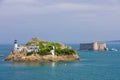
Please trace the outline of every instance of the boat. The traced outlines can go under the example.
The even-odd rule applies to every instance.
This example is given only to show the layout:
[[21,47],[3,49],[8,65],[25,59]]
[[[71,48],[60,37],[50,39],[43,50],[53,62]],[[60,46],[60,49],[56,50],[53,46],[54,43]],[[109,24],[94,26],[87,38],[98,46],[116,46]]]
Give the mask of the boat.
[[0,57],[3,57],[5,55],[0,54]]
[[119,51],[117,49],[113,48],[112,47],[111,51]]

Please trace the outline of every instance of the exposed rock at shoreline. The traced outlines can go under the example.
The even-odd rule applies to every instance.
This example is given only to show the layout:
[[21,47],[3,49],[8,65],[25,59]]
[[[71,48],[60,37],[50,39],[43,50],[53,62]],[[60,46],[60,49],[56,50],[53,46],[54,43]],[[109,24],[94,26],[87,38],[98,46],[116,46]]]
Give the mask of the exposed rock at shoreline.
[[60,56],[54,55],[55,56],[51,55],[45,55],[33,54],[28,56],[24,54],[22,54],[16,51],[13,51],[5,60],[5,61],[16,62],[52,62],[65,61],[70,61],[79,60],[79,56],[77,54],[71,55],[58,55]]

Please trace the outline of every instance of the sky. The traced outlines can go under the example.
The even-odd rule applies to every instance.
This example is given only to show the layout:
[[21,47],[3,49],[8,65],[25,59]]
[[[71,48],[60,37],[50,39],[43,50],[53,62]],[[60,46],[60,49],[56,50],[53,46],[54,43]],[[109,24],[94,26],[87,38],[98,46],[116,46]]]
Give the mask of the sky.
[[120,0],[0,0],[0,44],[12,44],[15,39],[16,39],[21,43],[25,43],[34,37],[38,37],[43,40],[55,42],[68,43],[76,43],[87,42],[100,41],[119,40],[120,38],[119,31],[120,33]]

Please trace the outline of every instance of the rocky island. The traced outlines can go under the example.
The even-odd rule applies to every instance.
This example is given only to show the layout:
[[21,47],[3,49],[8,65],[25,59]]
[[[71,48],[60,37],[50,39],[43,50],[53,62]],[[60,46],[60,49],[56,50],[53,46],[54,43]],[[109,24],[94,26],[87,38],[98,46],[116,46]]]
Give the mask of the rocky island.
[[70,61],[79,60],[79,57],[76,51],[74,51],[71,47],[67,46],[66,46],[63,44],[58,43],[54,42],[50,42],[42,40],[41,40],[38,38],[32,38],[32,40],[31,40],[24,45],[26,46],[18,46],[17,40],[15,40],[14,44],[14,48],[12,52],[10,54],[5,60],[5,61],[16,62],[51,62],[66,61]]

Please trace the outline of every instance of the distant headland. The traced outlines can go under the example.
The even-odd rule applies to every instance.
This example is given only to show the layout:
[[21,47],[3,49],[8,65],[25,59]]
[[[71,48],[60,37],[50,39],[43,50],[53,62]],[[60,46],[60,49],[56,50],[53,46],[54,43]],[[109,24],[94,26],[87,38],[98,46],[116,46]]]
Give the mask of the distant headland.
[[106,43],[111,44],[120,44],[120,40],[113,40],[109,41],[106,41]]
[[79,57],[76,51],[73,50],[70,46],[66,46],[63,44],[58,43],[54,42],[50,42],[42,40],[38,39],[40,38],[34,37],[36,38],[33,38],[23,46],[19,46],[17,40],[14,41],[14,46],[13,50],[10,54],[5,60],[5,61],[16,62],[50,62],[54,61],[52,62],[65,61],[70,61],[79,60]]

